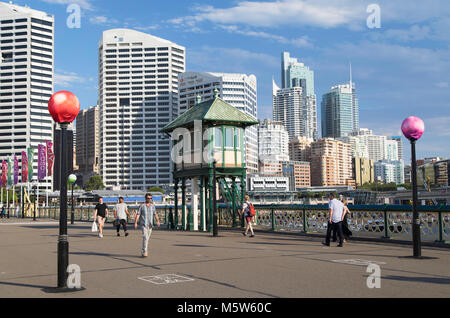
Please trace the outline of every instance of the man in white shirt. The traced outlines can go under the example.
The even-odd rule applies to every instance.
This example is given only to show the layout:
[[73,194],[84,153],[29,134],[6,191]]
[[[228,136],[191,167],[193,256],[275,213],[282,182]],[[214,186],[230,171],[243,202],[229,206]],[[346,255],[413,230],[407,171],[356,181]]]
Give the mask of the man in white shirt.
[[340,201],[336,199],[332,192],[329,197],[330,198],[329,205],[329,210],[330,214],[329,219],[327,231],[326,242],[322,244],[330,247],[330,240],[332,231],[334,228],[337,230],[339,238],[339,243],[338,247],[343,247],[343,236],[342,223],[344,215],[344,204]]
[[128,236],[127,227],[127,216],[130,216],[128,209],[125,203],[124,202],[124,198],[120,196],[119,200],[119,204],[116,205],[114,209],[114,216],[117,221],[118,219],[117,228],[117,236],[120,236],[120,226],[122,225],[123,229],[125,233],[125,236]]

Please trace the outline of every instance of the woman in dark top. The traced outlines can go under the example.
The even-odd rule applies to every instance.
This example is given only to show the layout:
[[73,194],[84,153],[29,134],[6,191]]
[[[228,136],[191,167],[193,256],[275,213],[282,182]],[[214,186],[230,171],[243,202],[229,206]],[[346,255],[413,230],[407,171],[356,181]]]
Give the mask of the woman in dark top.
[[342,225],[344,237],[344,242],[346,242],[352,235],[352,233],[348,226],[348,223],[347,216],[350,212],[347,206],[347,201],[345,200],[343,201],[344,205],[344,210],[343,227]]
[[[347,206],[347,201],[345,200],[343,200],[344,208],[344,215],[342,223],[342,226],[344,238],[344,244],[352,235],[352,233],[348,226],[348,223],[347,216],[350,212]],[[333,233],[333,242],[336,242],[337,240],[337,232],[334,228]]]
[[99,198],[99,202],[96,206],[95,208],[94,219],[94,223],[97,219],[99,231],[99,237],[103,239],[103,229],[106,218],[108,211],[107,205],[103,202],[103,198],[101,197]]

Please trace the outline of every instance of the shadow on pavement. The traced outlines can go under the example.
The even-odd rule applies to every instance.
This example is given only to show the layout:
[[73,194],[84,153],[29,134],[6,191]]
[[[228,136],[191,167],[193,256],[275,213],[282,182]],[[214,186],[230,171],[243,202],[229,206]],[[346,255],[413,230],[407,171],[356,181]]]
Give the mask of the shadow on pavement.
[[418,282],[425,283],[442,284],[447,285],[445,284],[450,284],[450,278],[446,278],[420,277],[415,277],[395,276],[382,276],[382,279],[396,280],[399,281]]
[[0,285],[14,286],[30,288],[37,288],[39,289],[48,288],[48,286],[41,286],[28,284],[14,283],[4,282],[0,282]]

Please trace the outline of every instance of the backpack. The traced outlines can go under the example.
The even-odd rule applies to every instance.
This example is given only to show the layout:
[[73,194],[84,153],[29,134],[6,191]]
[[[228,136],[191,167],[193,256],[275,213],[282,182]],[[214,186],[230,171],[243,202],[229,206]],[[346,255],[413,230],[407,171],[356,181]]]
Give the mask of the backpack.
[[256,212],[254,207],[253,204],[249,203],[248,204],[248,210],[250,214],[251,217],[252,215],[252,217],[256,215]]

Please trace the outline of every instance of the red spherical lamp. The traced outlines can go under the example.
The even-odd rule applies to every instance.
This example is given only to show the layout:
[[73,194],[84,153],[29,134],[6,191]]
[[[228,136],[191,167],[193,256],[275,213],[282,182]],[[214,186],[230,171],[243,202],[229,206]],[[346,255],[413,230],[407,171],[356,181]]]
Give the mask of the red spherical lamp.
[[48,103],[48,109],[51,115],[55,122],[60,123],[71,123],[75,120],[78,115],[80,111],[80,103],[77,97],[73,93],[66,91],[59,91],[53,95],[50,99]]

